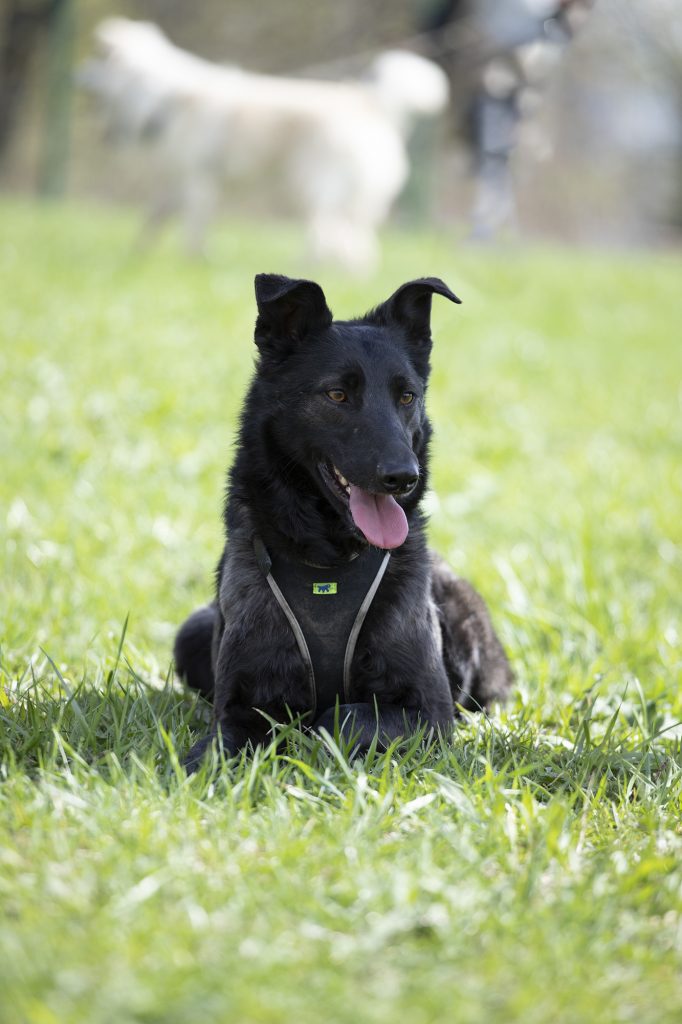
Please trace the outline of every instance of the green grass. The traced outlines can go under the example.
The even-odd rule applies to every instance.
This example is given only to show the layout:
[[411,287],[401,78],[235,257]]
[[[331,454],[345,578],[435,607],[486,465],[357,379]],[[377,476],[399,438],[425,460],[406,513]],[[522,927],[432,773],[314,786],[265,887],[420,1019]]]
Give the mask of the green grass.
[[[263,225],[223,226],[208,265],[187,265],[170,239],[148,258],[126,258],[134,220],[82,208],[45,209],[0,205],[0,544],[0,1020],[5,1024],[103,1024],[107,1022],[465,1022],[678,1022],[682,1016],[682,700],[680,676],[682,509],[680,258],[674,256],[466,248],[443,236],[389,234],[381,274],[359,281],[303,264],[295,231]],[[439,274],[464,298],[462,309],[434,300],[435,352],[430,408],[436,426],[430,506],[433,543],[486,594],[519,680],[511,705],[485,720],[473,718],[433,747],[419,742],[350,764],[345,752],[292,731],[285,745],[185,778],[177,760],[206,725],[208,708],[172,684],[170,652],[174,627],[208,592],[221,541],[220,506],[239,405],[252,364],[253,274],[264,269],[319,277],[338,316],[360,313],[409,277]]]

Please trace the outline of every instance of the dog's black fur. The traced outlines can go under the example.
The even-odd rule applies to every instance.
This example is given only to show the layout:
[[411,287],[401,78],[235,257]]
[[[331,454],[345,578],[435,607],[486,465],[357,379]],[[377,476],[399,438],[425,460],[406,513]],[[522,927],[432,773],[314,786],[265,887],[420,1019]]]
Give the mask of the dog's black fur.
[[[364,492],[393,495],[405,512],[410,532],[395,548],[359,637],[352,664],[350,703],[341,706],[339,718],[364,749],[377,733],[381,745],[421,725],[445,727],[454,721],[455,705],[479,709],[507,696],[512,675],[483,601],[468,583],[455,577],[443,561],[428,551],[420,503],[426,487],[430,425],[423,405],[429,373],[431,300],[434,293],[459,301],[443,282],[432,277],[407,283],[373,311],[355,321],[333,321],[320,285],[275,275],[256,277],[258,362],[242,413],[237,454],[229,476],[225,516],[228,540],[219,564],[216,601],[192,614],[177,633],[174,653],[177,672],[214,702],[213,734],[195,745],[187,760],[193,769],[218,731],[228,753],[265,740],[271,727],[267,717],[285,722],[291,713],[310,718],[313,710],[306,669],[290,626],[256,562],[252,539],[259,534],[269,550],[322,567],[353,559],[369,543],[350,515],[348,501],[334,481],[333,467]],[[311,725],[333,731],[335,708],[317,709],[323,713]]]

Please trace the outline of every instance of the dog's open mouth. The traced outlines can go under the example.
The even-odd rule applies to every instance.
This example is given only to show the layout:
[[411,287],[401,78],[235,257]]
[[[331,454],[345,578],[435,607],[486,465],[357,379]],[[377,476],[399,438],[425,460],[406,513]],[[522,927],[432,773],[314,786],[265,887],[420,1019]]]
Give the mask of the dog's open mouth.
[[331,463],[324,463],[319,466],[320,474],[330,492],[348,509],[354,524],[370,544],[383,549],[394,549],[403,544],[408,534],[408,525],[405,512],[392,495],[381,493],[373,493],[349,482],[339,470]]

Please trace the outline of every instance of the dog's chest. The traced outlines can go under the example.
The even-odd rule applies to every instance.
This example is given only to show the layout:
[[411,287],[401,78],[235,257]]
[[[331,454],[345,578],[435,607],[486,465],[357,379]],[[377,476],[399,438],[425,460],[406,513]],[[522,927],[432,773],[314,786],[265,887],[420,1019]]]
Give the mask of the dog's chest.
[[293,562],[271,553],[271,580],[284,598],[300,629],[305,644],[297,636],[298,646],[307,649],[310,670],[314,683],[317,712],[333,707],[337,699],[342,703],[347,702],[350,667],[356,642],[387,563],[387,552],[370,547],[351,562],[332,567],[316,567],[300,562]]

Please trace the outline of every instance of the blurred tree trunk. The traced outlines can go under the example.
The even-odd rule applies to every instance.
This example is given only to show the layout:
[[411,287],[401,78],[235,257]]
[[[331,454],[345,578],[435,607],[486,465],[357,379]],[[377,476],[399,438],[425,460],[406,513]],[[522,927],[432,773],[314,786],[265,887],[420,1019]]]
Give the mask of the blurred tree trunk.
[[61,0],[6,0],[7,4],[0,32],[0,163],[4,157],[19,117],[23,97],[27,89],[33,55],[47,29],[55,8],[60,5]]
[[61,195],[65,188],[69,151],[71,98],[72,94],[72,69],[75,27],[73,0],[52,0],[47,26],[47,47],[45,95],[45,125],[43,149],[39,174],[39,190],[42,195],[50,197]]

